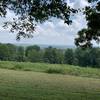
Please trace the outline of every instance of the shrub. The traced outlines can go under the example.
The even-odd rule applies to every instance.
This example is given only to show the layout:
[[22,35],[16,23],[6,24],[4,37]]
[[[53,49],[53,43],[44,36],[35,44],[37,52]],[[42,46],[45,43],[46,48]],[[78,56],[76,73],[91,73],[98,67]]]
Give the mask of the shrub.
[[25,68],[22,70],[27,71],[32,71],[32,70],[28,68]]
[[17,63],[14,67],[14,69],[22,69],[22,65],[18,64]]
[[47,73],[52,73],[50,74],[54,73],[58,73],[63,74],[65,73],[64,70],[65,69],[55,67],[51,67],[47,69],[46,72]]

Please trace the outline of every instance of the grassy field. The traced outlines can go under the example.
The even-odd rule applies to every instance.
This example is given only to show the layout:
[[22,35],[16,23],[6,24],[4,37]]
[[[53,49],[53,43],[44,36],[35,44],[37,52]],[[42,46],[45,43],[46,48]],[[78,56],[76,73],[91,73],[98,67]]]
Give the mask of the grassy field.
[[[86,68],[86,69],[78,67],[75,68],[74,66],[62,65],[55,65],[45,64],[33,63],[35,64],[30,63],[26,63],[8,62],[0,62],[0,100],[100,100],[100,80],[99,76],[100,70],[98,69]],[[95,77],[97,78],[88,78],[88,76]],[[72,73],[75,69],[76,70],[75,73],[72,74]],[[53,71],[53,75],[48,73],[52,73]],[[73,71],[70,72],[71,68]],[[75,74],[78,73],[78,70],[80,74]],[[87,73],[86,77],[85,75],[85,73]],[[81,77],[81,76],[85,76],[85,77]],[[58,70],[61,69],[62,71]],[[78,76],[73,76],[76,75]],[[64,70],[65,68],[65,72]],[[14,70],[11,70],[12,69]],[[56,74],[57,73],[59,74]],[[73,75],[70,75],[71,74]]]

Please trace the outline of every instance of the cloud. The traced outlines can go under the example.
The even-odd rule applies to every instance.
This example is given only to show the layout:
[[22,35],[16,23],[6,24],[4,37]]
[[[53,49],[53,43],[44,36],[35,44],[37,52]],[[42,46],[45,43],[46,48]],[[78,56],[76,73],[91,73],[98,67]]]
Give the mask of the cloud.
[[74,4],[73,2],[73,7],[76,8],[84,8],[84,7],[89,5],[90,4],[86,1],[88,0],[75,0]]
[[[78,31],[85,27],[86,27],[86,22],[85,18],[82,13],[80,13],[76,14],[73,18],[73,22],[72,25],[68,26],[67,24],[64,24],[64,21],[59,19],[53,18],[52,18],[48,21],[46,21],[46,22],[42,24],[38,24],[36,28],[36,30],[34,34],[34,38],[30,39],[23,39],[19,42],[18,43],[22,43],[37,44],[48,44],[53,45],[51,44],[58,45],[74,45],[74,39],[76,36]],[[0,42],[4,42],[17,43],[17,42],[16,39],[16,34],[10,33],[6,30],[2,29],[0,25],[0,41]],[[89,5],[88,4],[86,0],[67,0],[68,4],[72,7],[76,8],[80,7],[84,7],[85,5]],[[1,25],[4,25],[2,24],[1,23],[6,20],[11,20],[13,17],[14,16],[13,13],[8,11],[8,14],[6,19],[4,19],[0,18],[1,21],[0,24]]]

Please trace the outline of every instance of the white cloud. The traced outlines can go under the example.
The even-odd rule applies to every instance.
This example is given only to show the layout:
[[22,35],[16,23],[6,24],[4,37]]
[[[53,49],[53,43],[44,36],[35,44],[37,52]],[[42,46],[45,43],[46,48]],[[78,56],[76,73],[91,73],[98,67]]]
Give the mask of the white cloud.
[[84,8],[84,7],[89,5],[90,4],[86,1],[88,0],[75,0],[74,4],[73,2],[73,7],[76,8]]
[[[48,44],[63,45],[74,45],[74,38],[75,38],[78,31],[85,27],[86,27],[86,22],[84,17],[81,13],[77,13],[79,14],[76,14],[76,16],[74,16],[72,25],[68,26],[66,23],[65,25],[63,20],[61,20],[53,18],[49,20],[53,20],[51,21],[46,21],[45,23],[41,24],[38,25],[36,29],[36,31],[34,37],[35,38],[29,39],[23,39],[18,43],[23,43],[38,44]],[[17,42],[15,36],[15,34],[7,32],[9,31],[7,30],[3,30],[5,29],[0,28],[0,42],[9,42],[13,43]],[[87,0],[67,0],[68,4],[72,6],[71,7],[77,8],[79,7],[83,7],[89,4],[85,1]],[[14,17],[13,13],[9,12],[7,17],[6,20],[12,20],[10,19]],[[5,19],[1,19],[1,17],[0,20],[1,20],[0,25],[3,25],[1,24],[4,20],[5,22]]]

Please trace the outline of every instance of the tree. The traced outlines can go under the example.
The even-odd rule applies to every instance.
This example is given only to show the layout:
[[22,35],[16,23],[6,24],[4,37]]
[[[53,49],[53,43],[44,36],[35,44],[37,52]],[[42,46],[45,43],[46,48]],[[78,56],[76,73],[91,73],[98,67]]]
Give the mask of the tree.
[[90,66],[96,67],[100,67],[100,49],[98,48],[92,48],[90,51]]
[[36,50],[36,51],[40,51],[40,47],[36,45],[32,45],[34,46],[28,46],[25,51],[25,55],[27,56],[29,51]]
[[62,50],[56,49],[57,57],[57,62],[55,63],[62,64],[64,63],[64,54]]
[[42,56],[43,58],[43,53],[38,45],[34,45],[32,46],[28,46],[25,51],[25,55],[28,61],[35,62],[42,62],[43,60]]
[[34,21],[38,23],[42,23],[47,20],[51,18],[51,17],[55,17],[58,18],[63,19],[65,23],[70,24],[72,22],[70,18],[70,16],[72,13],[76,13],[77,10],[74,9],[67,5],[68,4],[64,1],[66,0],[0,0],[0,16],[6,16],[7,10],[8,9],[12,11],[16,14],[18,15],[18,19],[14,18],[12,22],[10,21],[5,23],[4,27],[7,28],[5,27],[11,26],[8,28],[11,28],[11,32],[15,32],[16,31],[18,32],[17,37],[17,39],[20,39],[21,36],[26,37],[31,37],[33,32],[34,32],[36,24],[35,22],[34,24]]
[[90,50],[92,50],[88,48],[86,49],[77,48],[75,51],[75,57],[78,61],[78,65],[81,66],[82,66],[86,67],[90,65],[90,60],[91,56],[90,55]]
[[75,60],[76,58],[78,62],[77,65],[85,67],[89,66],[94,67],[100,67],[100,49],[98,48],[88,48],[84,49],[80,48],[77,48],[75,51]]
[[86,47],[92,47],[92,40],[95,40],[98,44],[100,41],[100,1],[98,0],[87,0],[90,2],[96,1],[98,2],[94,5],[96,6],[89,6],[85,7],[85,9],[84,13],[86,17],[87,22],[87,26],[89,26],[85,29],[82,29],[82,30],[78,32],[78,38],[75,39],[75,43],[77,46]]
[[42,58],[43,60],[42,56],[43,58],[43,53],[40,51],[38,51],[34,49],[33,49],[29,51],[28,50],[27,59],[28,61],[35,62],[42,62],[43,61]]
[[54,48],[50,47],[49,47],[45,49],[44,56],[44,62],[45,62],[53,64],[62,63],[63,61],[62,57],[63,57],[61,53],[61,52]]
[[0,44],[0,60],[8,60],[9,58],[9,50],[7,46],[8,45],[2,44]]
[[21,62],[25,61],[25,52],[24,47],[20,46],[18,48],[17,46],[17,51],[16,60]]
[[[65,1],[67,0],[0,0],[0,16],[6,16],[7,10],[8,9],[12,11],[17,15],[18,15],[18,18],[13,18],[13,21],[5,22],[4,24],[4,28],[8,28],[9,27],[11,32],[15,32],[16,31],[18,32],[17,36],[17,40],[19,40],[21,37],[22,35],[25,39],[25,37],[29,37],[28,38],[33,36],[32,34],[34,31],[37,23],[42,23],[51,18],[51,17],[55,17],[64,20],[64,22],[68,24],[68,25],[72,23],[71,17],[72,13],[76,13],[78,10],[71,8]],[[96,1],[97,1],[97,5],[95,6],[91,6],[85,7],[85,9],[84,13],[86,16],[86,17],[88,28],[84,30],[78,34],[78,38],[75,39],[75,44],[78,46],[84,47],[88,47],[92,46],[92,45],[91,41],[94,40],[98,42],[100,41],[100,12],[100,1],[98,0],[86,0],[90,2],[90,3]]]
[[16,60],[17,51],[17,47],[15,45],[11,44],[7,43],[9,44],[5,44],[7,47],[9,51],[9,58],[7,59],[12,60]]
[[65,51],[64,58],[64,62],[65,64],[69,64],[72,65],[74,60],[74,54],[72,49],[68,49]]

